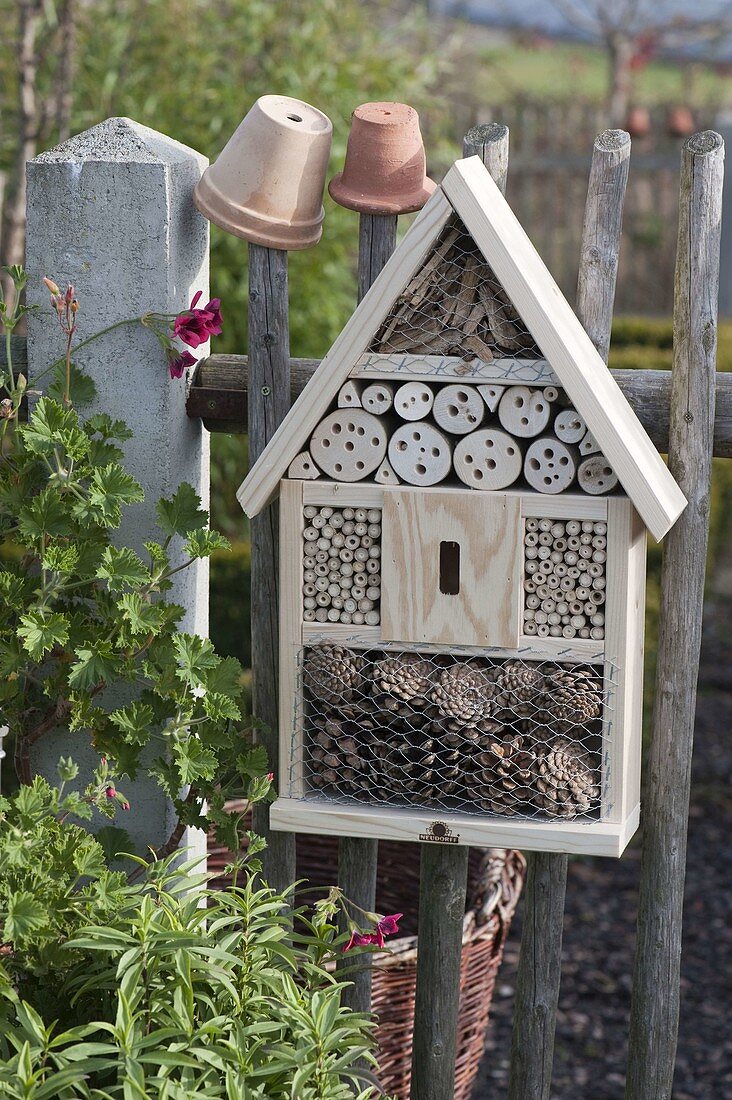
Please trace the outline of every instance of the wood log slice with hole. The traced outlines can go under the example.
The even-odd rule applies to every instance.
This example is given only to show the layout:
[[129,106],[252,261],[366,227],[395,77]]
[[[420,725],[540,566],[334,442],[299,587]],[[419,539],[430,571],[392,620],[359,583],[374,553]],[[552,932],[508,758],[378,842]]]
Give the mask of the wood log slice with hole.
[[504,489],[514,483],[521,473],[523,461],[523,456],[518,441],[511,436],[497,428],[487,428],[466,436],[457,443],[453,456],[454,469],[462,482],[471,488],[486,491]]
[[465,435],[479,428],[485,416],[486,406],[476,387],[462,384],[451,384],[440,389],[435,397],[432,414],[439,427],[452,434]]
[[402,420],[410,421],[410,422],[422,419],[430,413],[433,407],[434,395],[432,389],[426,382],[412,381],[404,384],[398,388],[394,396],[394,410]]
[[578,467],[578,482],[583,491],[591,495],[601,495],[611,491],[618,485],[618,477],[602,454],[596,454],[586,458]]
[[338,393],[337,404],[339,408],[361,407],[362,403],[361,396],[361,391],[363,384],[350,379],[340,388]]
[[533,442],[526,453],[524,461],[524,476],[531,487],[544,494],[556,494],[567,490],[572,484],[576,476],[578,464],[578,452],[576,448],[552,437],[543,437]]
[[583,418],[573,407],[563,409],[554,419],[554,431],[558,439],[567,444],[577,444],[583,439],[587,432],[587,427]]
[[389,463],[399,479],[412,485],[421,486],[431,486],[439,483],[449,474],[452,464],[452,448],[448,439],[439,429],[430,424],[420,422],[402,425],[390,438],[388,453]]
[[364,409],[374,415],[382,415],[392,408],[394,400],[394,386],[388,382],[377,381],[366,386],[361,393],[361,404]]
[[310,443],[310,452],[318,467],[327,475],[339,481],[352,482],[360,480],[376,470],[385,457],[387,445],[386,429],[380,419],[362,409],[339,409],[326,416],[314,431]]
[[312,458],[309,451],[305,450],[296,456],[289,467],[287,477],[290,479],[309,480],[318,479],[320,472]]
[[547,427],[551,410],[542,390],[523,386],[510,386],[503,395],[498,406],[498,417],[503,428],[512,435],[521,438],[528,438],[540,435]]

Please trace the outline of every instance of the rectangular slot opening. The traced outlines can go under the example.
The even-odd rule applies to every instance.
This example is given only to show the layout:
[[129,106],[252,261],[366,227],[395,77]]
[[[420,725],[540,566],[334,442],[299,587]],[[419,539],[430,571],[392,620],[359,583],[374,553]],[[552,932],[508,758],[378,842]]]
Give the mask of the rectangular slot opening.
[[441,541],[439,559],[439,589],[442,594],[451,595],[458,595],[460,591],[460,544],[454,541]]

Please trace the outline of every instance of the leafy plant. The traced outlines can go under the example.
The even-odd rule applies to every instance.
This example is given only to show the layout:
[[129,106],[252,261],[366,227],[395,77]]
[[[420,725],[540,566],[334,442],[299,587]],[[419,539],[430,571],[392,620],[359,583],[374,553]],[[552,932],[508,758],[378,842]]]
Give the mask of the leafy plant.
[[67,943],[83,924],[110,918],[119,903],[127,880],[124,874],[110,870],[107,857],[114,853],[114,843],[122,840],[121,831],[107,825],[95,839],[79,822],[90,820],[94,809],[111,819],[119,807],[130,808],[124,795],[116,789],[114,767],[104,758],[84,791],[67,791],[68,784],[77,778],[78,768],[72,761],[62,759],[58,766],[60,785],[54,788],[43,778],[36,775],[31,785],[22,787],[12,800],[0,799],[0,942],[4,944],[0,955],[15,986],[35,988],[37,1004],[50,1006],[57,1015],[65,1005],[57,999],[58,973],[69,967],[74,957]]
[[[242,667],[233,657],[220,658],[209,641],[178,629],[183,610],[166,599],[174,575],[230,544],[208,526],[208,517],[192,487],[183,482],[172,496],[156,503],[160,540],[146,542],[143,553],[112,540],[126,509],[144,499],[140,485],[125,471],[120,444],[132,437],[125,424],[101,413],[82,420],[71,402],[85,376],[72,365],[72,345],[78,304],[71,285],[63,293],[51,279],[45,279],[64,338],[64,356],[55,366],[62,398],[41,397],[26,424],[18,423],[19,398],[13,398],[11,414],[0,423],[0,541],[5,545],[0,576],[0,709],[15,738],[16,768],[22,781],[30,783],[32,747],[60,727],[87,732],[96,751],[115,761],[122,774],[135,778],[143,752],[152,744],[160,750],[148,768],[179,811],[179,823],[164,850],[174,850],[186,826],[218,826],[222,841],[237,848],[231,817],[223,808],[228,793],[245,785],[252,800],[266,796],[270,785],[264,752],[247,746],[240,705]],[[190,344],[222,329],[217,299],[197,309],[198,294],[189,309],[174,320],[172,336]],[[153,329],[167,354],[171,372],[180,355],[165,327],[172,319],[150,313],[139,320]],[[201,813],[204,798],[209,804],[206,818]],[[13,380],[12,362],[8,354],[8,376]],[[6,328],[15,322],[5,311]]]
[[341,944],[328,903],[297,914],[297,934],[284,910],[287,899],[248,876],[240,887],[210,892],[190,894],[196,877],[193,863],[175,873],[169,860],[144,867],[144,885],[121,887],[112,919],[80,928],[66,946],[78,959],[61,980],[58,997],[69,1001],[78,1022],[63,1030],[39,1013],[34,990],[23,1000],[0,965],[0,1095],[15,1098],[127,1098],[155,1096],[179,1100],[197,1097],[346,1100],[384,1095],[368,1067],[374,1065],[372,1023],[341,1006],[342,986],[326,967]]

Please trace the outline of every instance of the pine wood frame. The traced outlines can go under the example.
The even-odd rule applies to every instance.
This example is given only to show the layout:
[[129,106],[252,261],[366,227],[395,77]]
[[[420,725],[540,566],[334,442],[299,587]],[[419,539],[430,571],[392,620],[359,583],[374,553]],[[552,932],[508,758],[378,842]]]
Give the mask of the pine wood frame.
[[[603,642],[575,639],[520,637],[517,649],[459,646],[459,652],[503,659],[513,657],[584,662],[603,668],[605,681],[611,685],[603,718],[600,817],[598,821],[562,822],[493,817],[415,809],[348,804],[305,798],[301,750],[302,730],[293,726],[301,714],[299,665],[303,645],[323,642],[396,651],[451,652],[450,645],[381,640],[381,626],[372,627],[302,622],[301,612],[303,507],[308,504],[383,508],[385,497],[403,489],[367,484],[284,480],[280,489],[280,770],[282,795],[269,810],[272,829],[415,841],[429,837],[429,827],[437,820],[445,822],[462,843],[491,846],[516,846],[529,850],[619,856],[636,830],[639,822],[643,638],[646,529],[631,501],[624,496],[594,497],[571,493],[547,496],[524,491],[506,491],[505,496],[519,501],[521,522],[529,516],[608,520],[606,630]],[[467,509],[480,493],[470,489],[450,491],[463,497]],[[415,491],[428,494],[445,493],[438,488]]]

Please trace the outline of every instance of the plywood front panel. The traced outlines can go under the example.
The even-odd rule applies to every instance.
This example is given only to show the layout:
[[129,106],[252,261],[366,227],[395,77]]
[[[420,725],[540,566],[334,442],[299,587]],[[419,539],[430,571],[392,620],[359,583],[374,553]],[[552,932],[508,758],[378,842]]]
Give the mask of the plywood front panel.
[[384,494],[382,521],[382,638],[387,641],[423,642],[450,645],[517,647],[519,636],[521,576],[521,539],[520,498],[451,490],[426,494],[418,490],[397,490]]

